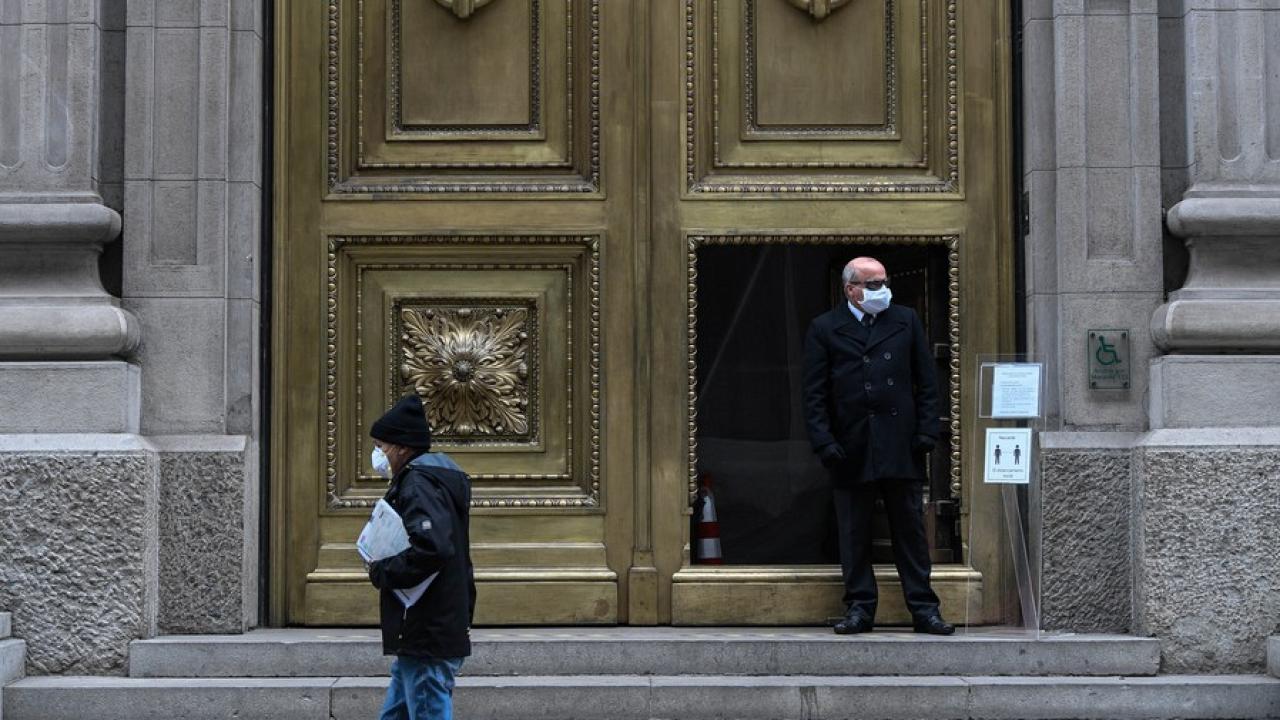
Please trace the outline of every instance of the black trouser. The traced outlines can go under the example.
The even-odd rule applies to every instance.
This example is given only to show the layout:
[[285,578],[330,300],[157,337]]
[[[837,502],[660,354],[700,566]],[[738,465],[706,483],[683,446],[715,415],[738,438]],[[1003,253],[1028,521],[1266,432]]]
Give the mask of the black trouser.
[[904,593],[906,605],[912,616],[917,618],[938,613],[939,601],[930,584],[931,565],[928,544],[924,528],[922,502],[923,482],[908,480],[884,480],[876,482],[859,483],[846,488],[833,488],[839,538],[839,547],[845,590],[844,601],[848,609],[860,611],[874,621],[877,607],[877,589],[872,566],[872,519],[877,494],[883,498],[890,529],[894,558]]

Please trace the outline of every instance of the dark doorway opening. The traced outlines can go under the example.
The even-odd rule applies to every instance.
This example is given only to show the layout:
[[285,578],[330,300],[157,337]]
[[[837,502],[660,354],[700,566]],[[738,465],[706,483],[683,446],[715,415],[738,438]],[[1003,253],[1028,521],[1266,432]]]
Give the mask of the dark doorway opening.
[[[921,316],[932,345],[940,387],[943,436],[929,463],[924,517],[934,563],[961,562],[958,502],[951,497],[950,404],[944,401],[951,393],[948,272],[948,250],[940,245],[764,244],[699,247],[697,257],[697,470],[704,485],[709,484],[715,504],[725,565],[798,565],[839,563],[830,480],[810,447],[805,426],[802,395],[803,340],[811,319],[844,301],[840,272],[849,259],[866,254],[883,261],[890,277],[894,303],[910,306]],[[892,563],[887,521],[878,510],[875,531],[874,562]]]

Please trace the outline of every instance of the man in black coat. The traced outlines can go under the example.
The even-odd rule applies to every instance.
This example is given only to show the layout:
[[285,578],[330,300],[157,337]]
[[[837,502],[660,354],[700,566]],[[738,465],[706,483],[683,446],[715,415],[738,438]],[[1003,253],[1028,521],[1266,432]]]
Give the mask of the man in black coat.
[[915,631],[949,636],[955,629],[941,619],[938,599],[931,587],[929,549],[923,523],[922,501],[925,455],[934,448],[939,435],[937,378],[924,328],[917,314],[908,307],[892,304],[885,267],[873,258],[859,257],[847,264],[842,275],[845,303],[813,320],[805,341],[804,399],[807,427],[813,449],[831,474],[836,512],[847,615],[834,627],[839,635],[871,631],[877,606],[877,591],[871,560],[871,521],[877,494],[883,499],[890,526],[895,561]]
[[[476,598],[473,568],[469,552],[470,479],[445,453],[430,453],[430,432],[420,397],[410,394],[374,423],[370,432],[375,444],[372,460],[375,470],[392,480],[384,499],[401,517],[411,546],[397,555],[370,563],[369,579],[381,592],[380,605],[384,655],[395,655],[391,680],[380,717],[384,719],[451,718],[454,677],[471,651],[469,634]],[[413,588],[428,579],[432,580],[416,603],[407,608],[393,590]]]

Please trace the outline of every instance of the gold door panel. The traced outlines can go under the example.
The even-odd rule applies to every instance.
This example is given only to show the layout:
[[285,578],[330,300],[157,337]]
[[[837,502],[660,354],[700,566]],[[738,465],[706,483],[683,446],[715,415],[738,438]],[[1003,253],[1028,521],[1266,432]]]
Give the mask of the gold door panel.
[[599,0],[506,0],[477,4],[466,18],[454,12],[465,7],[427,0],[288,0],[278,3],[276,243],[273,438],[287,452],[273,453],[273,620],[318,625],[375,623],[378,604],[352,543],[386,484],[370,467],[367,427],[398,397],[414,391],[426,400],[437,449],[448,453],[472,476],[472,551],[480,588],[476,620],[483,623],[615,623],[626,616],[621,601],[630,552],[623,541],[632,523],[623,428],[606,429],[603,417],[631,404],[629,388],[607,389],[605,376],[630,374],[633,288],[628,160],[622,158],[608,173],[617,198],[604,198],[604,152],[623,149],[617,139],[601,140],[602,115],[621,116],[625,98],[601,100],[602,82],[625,83],[626,45],[601,50],[602,34],[619,35],[623,25],[602,23]]
[[[450,454],[466,453],[474,505],[485,508],[595,508],[600,506],[599,241],[593,236],[361,236],[330,239],[331,312],[325,335],[336,338],[331,350],[327,413],[336,419],[329,436],[329,509],[369,507],[385,493],[386,483],[370,467],[367,428],[398,398],[414,391],[424,399],[433,433],[433,448]],[[340,398],[352,398],[355,413],[342,411]]]
[[597,191],[600,183],[599,44],[599,0],[537,0],[491,2],[464,20],[440,4],[423,0],[329,0],[329,187],[333,193],[563,192],[586,193]]
[[[463,461],[471,477],[477,578],[487,587],[478,613],[505,622],[614,622],[616,618],[616,574],[608,569],[602,540],[600,464],[600,239],[595,236],[468,236],[366,235],[329,238],[326,385],[326,489],[317,567],[307,574],[305,622],[321,624],[377,620],[364,576],[350,570],[359,564],[350,542],[387,483],[370,468],[367,428],[400,396],[414,391],[425,399],[433,434],[433,447]],[[580,515],[548,522],[547,511]]]
[[687,185],[690,192],[952,192],[956,190],[956,62],[947,59],[955,44],[956,6],[917,0],[889,0],[849,3],[820,20],[787,2],[775,0],[685,0]]

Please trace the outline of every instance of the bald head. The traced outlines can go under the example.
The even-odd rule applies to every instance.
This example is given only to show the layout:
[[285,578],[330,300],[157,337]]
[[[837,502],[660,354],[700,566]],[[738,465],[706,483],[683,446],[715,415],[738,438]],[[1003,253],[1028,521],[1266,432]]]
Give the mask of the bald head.
[[842,273],[844,292],[849,301],[860,308],[863,295],[863,282],[888,279],[885,268],[876,258],[866,257],[857,257],[847,263]]
[[868,257],[857,257],[847,263],[842,274],[843,283],[847,285],[851,282],[875,279],[879,276],[882,280],[886,273],[884,265],[874,258]]

